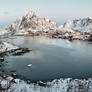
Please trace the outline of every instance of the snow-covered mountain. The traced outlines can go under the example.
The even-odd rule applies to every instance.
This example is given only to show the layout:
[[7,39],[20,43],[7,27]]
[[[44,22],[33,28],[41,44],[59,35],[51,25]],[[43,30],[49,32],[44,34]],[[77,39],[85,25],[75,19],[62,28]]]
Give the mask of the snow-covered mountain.
[[56,23],[51,21],[51,20],[44,18],[40,18],[36,16],[35,12],[32,11],[30,12],[26,15],[17,19],[8,29],[9,31],[10,29],[11,34],[16,35],[29,34],[39,32],[39,33],[42,32],[51,32],[56,31],[57,27]]
[[59,31],[72,33],[81,32],[92,32],[92,18],[90,17],[77,19],[69,21],[67,21],[64,25],[60,26],[59,25],[58,27],[56,23],[51,21],[51,20],[44,18],[40,18],[35,14],[36,13],[32,11],[30,12],[24,16],[20,17],[9,27],[1,31],[0,30],[0,35],[35,35],[33,34],[38,35],[46,34],[51,33],[52,33],[52,34]]
[[86,17],[88,18],[76,19],[71,21],[67,21],[63,26],[63,28],[70,29],[76,32],[76,31],[79,32],[92,32],[92,18],[90,17]]

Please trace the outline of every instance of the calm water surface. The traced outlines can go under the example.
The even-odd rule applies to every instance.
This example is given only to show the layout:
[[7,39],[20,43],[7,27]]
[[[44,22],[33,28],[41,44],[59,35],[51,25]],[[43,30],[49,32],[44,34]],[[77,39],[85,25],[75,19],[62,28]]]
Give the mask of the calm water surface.
[[[31,80],[38,80],[45,81],[57,78],[65,78],[69,77],[76,78],[87,78],[92,77],[92,44],[91,42],[75,41],[71,42],[67,40],[57,39],[51,39],[44,37],[11,37],[11,39],[4,39],[5,41],[10,42],[19,46],[20,46],[32,49],[33,51],[29,53],[25,54],[22,56],[14,56],[6,57],[6,59],[3,65],[2,69],[3,69],[8,73],[10,74],[10,71],[15,70],[16,70],[16,72],[20,77],[21,78]],[[32,66],[30,67],[27,66],[30,64],[32,64]]]

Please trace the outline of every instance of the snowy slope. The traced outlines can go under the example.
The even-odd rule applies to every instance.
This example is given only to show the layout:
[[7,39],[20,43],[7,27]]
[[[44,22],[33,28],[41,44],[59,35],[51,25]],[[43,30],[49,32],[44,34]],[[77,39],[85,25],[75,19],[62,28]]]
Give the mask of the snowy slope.
[[86,18],[81,19],[83,18],[80,19],[76,19],[71,21],[67,21],[63,26],[63,28],[65,28],[70,29],[74,31],[85,32],[92,32],[92,18],[90,17]]
[[35,12],[32,11],[30,12],[24,16],[19,18],[10,26],[8,30],[10,30],[11,34],[17,35],[18,34],[22,35],[23,34],[28,34],[35,33],[39,31],[40,32],[46,32],[55,31],[57,27],[56,23],[51,21],[51,20],[44,18],[40,18],[36,16]]

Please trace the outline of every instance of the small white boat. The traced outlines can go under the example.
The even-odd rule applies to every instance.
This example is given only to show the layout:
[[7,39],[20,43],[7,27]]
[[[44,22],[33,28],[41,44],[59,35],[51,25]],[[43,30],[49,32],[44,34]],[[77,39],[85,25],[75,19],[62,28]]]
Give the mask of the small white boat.
[[28,67],[31,67],[32,65],[33,64],[28,64]]

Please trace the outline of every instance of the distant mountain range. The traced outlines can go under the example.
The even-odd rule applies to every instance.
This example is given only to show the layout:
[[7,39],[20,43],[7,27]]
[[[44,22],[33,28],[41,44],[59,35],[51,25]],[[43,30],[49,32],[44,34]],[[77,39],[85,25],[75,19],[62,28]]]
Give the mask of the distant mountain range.
[[4,34],[11,35],[29,35],[36,34],[40,35],[38,34],[50,33],[54,33],[60,31],[79,32],[92,32],[92,19],[91,17],[80,19],[76,19],[71,21],[67,21],[64,25],[60,26],[56,26],[58,25],[54,22],[50,20],[45,18],[40,18],[36,16],[38,15],[34,14],[36,13],[32,11],[30,12],[24,16],[23,16],[19,18],[9,27],[1,31],[0,30],[0,35],[6,35]]

